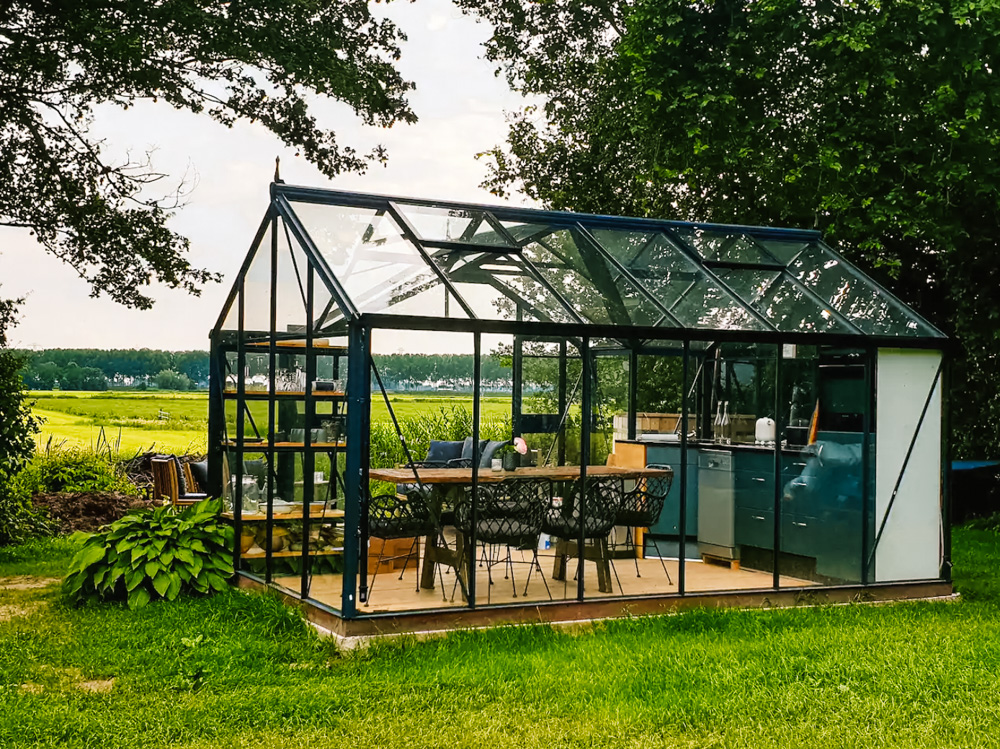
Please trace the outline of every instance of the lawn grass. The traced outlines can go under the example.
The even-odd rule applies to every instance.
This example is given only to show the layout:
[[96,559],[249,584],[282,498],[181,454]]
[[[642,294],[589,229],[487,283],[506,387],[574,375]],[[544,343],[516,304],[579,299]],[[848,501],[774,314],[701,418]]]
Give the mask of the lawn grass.
[[[130,392],[114,391],[101,393],[34,391],[30,394],[34,401],[33,412],[44,420],[42,430],[35,441],[42,447],[50,443],[95,447],[102,438],[120,445],[120,452],[127,455],[150,450],[172,453],[204,453],[207,445],[208,393]],[[415,418],[427,413],[459,407],[472,411],[472,396],[425,394],[394,394],[390,398],[395,415],[400,419]],[[481,399],[482,416],[484,421],[510,414],[510,396],[488,396]],[[372,404],[372,421],[390,422],[390,417],[383,399],[375,398]],[[252,401],[249,406],[258,425],[267,425],[267,403],[262,401]]]
[[[66,608],[53,588],[0,592],[0,611],[21,611],[0,626],[0,747],[317,747],[348,745],[383,747],[647,747],[651,746],[744,747],[942,747],[994,745],[1000,724],[994,691],[1000,666],[1000,584],[993,578],[1000,561],[1000,535],[958,528],[954,534],[955,580],[963,598],[956,602],[734,611],[701,610],[670,617],[640,618],[604,623],[579,635],[541,627],[464,632],[431,642],[398,641],[346,656],[312,634],[299,617],[270,597],[233,592],[207,599],[155,604],[135,614],[118,605]],[[0,575],[20,574],[20,563],[0,556]],[[86,692],[85,683],[114,680],[110,692]]]

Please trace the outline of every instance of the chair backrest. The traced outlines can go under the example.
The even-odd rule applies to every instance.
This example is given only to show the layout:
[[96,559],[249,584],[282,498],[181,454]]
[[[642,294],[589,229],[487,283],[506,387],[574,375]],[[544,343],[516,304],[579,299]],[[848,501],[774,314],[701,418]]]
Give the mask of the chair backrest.
[[[510,479],[491,486],[481,486],[476,516],[476,540],[487,544],[506,544],[523,548],[536,546],[546,512],[551,503],[552,491],[552,481],[543,477],[534,477],[527,479]],[[472,529],[472,497],[466,497],[455,509],[455,525],[464,534],[470,534]]]
[[616,522],[617,525],[628,525],[636,527],[649,527],[657,524],[672,483],[673,473],[670,466],[661,464],[650,464],[645,467],[652,469],[669,470],[668,476],[647,476],[638,478],[633,489],[623,495]]
[[178,499],[178,482],[176,468],[174,460],[169,458],[152,458],[151,465],[154,487],[154,500],[165,500],[174,505]]
[[384,539],[409,537],[434,532],[438,525],[432,515],[430,507],[421,492],[413,491],[403,496],[392,494],[373,495],[367,502],[367,515],[369,536]]
[[616,477],[598,477],[588,476],[584,482],[585,491],[581,493],[581,479],[575,479],[569,498],[569,510],[572,514],[572,518],[578,523],[582,512],[583,516],[584,536],[589,539],[608,535],[614,526],[623,495],[622,480]]

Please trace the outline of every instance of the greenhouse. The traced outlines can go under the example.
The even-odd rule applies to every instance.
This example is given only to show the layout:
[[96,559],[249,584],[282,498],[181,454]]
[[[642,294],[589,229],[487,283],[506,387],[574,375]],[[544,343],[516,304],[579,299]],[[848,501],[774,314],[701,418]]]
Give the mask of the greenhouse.
[[443,629],[501,622],[560,622],[720,605],[789,605],[797,603],[951,595],[945,421],[946,337],[823,242],[819,232],[579,214],[350,193],[275,184],[270,204],[211,336],[212,368],[209,427],[209,479],[237,533],[233,551],[240,582],[301,600],[310,619],[344,636]]

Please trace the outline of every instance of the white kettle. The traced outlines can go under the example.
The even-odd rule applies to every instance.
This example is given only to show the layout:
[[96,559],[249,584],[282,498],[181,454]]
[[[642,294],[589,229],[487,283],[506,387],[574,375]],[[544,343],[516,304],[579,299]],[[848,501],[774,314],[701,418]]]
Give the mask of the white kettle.
[[757,420],[755,426],[755,440],[758,442],[774,442],[776,438],[776,427],[775,422],[772,418],[766,417],[762,417]]

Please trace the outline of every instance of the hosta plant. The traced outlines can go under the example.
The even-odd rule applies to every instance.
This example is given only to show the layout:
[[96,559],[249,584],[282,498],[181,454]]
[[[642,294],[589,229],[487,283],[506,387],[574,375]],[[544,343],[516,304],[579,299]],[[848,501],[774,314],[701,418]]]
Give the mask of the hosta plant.
[[104,600],[127,600],[129,608],[138,608],[157,598],[172,600],[182,593],[206,594],[223,589],[232,573],[233,528],[220,518],[221,500],[207,499],[179,511],[170,506],[131,513],[89,537],[80,551],[73,559],[63,585],[64,591],[73,601]]

